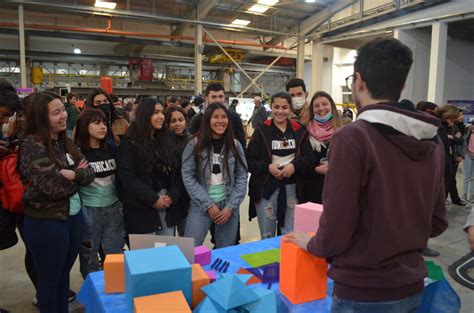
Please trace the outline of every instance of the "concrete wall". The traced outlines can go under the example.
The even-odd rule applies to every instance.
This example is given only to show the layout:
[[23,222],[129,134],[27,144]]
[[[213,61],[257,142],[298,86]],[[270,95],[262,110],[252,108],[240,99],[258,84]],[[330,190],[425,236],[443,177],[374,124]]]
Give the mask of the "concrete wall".
[[395,35],[397,38],[411,49],[413,54],[413,64],[408,75],[405,88],[401,95],[401,99],[408,99],[416,103],[423,100],[424,102],[427,98],[428,84],[431,44],[431,33],[430,29],[411,29],[407,30],[400,30]]
[[446,65],[444,85],[444,104],[448,100],[474,100],[474,43],[458,40],[448,38],[446,57]]

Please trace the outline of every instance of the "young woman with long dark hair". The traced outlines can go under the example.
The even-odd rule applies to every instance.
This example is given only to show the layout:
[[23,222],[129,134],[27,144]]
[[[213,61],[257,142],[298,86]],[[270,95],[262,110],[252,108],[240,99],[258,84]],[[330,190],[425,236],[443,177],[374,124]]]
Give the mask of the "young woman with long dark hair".
[[215,236],[216,248],[234,245],[236,241],[238,226],[240,205],[245,196],[247,184],[247,167],[243,150],[241,144],[235,140],[227,109],[223,104],[213,103],[208,105],[203,115],[199,132],[189,141],[184,150],[182,158],[182,178],[191,200],[189,210],[186,221],[185,236],[194,238],[196,247],[203,243],[212,223],[215,223]]
[[185,111],[183,108],[176,106],[170,106],[165,113],[165,123],[173,134],[174,132],[173,142],[176,144],[179,164],[178,172],[179,176],[178,183],[179,197],[179,201],[175,206],[179,208],[180,214],[180,221],[177,227],[178,235],[183,237],[185,233],[185,229],[186,217],[188,212],[190,199],[188,194],[182,182],[181,175],[181,160],[184,147],[191,136],[187,130],[188,122],[187,116]]
[[127,121],[122,117],[118,113],[113,103],[112,97],[104,90],[100,88],[96,88],[91,90],[85,102],[86,107],[99,109],[105,114],[108,131],[107,137],[114,141],[117,144],[119,144],[121,139],[128,129],[129,125]]
[[305,125],[309,135],[309,141],[315,157],[316,165],[308,174],[305,181],[302,202],[312,202],[322,204],[322,193],[324,184],[324,180],[328,167],[327,155],[331,138],[335,131],[343,125],[341,117],[331,96],[327,93],[323,91],[318,91],[313,96],[308,107],[301,117],[302,124]]
[[179,221],[179,211],[174,204],[178,202],[177,177],[177,168],[176,153],[171,140],[171,135],[164,122],[164,108],[161,102],[152,98],[146,98],[138,106],[136,112],[136,119],[131,125],[119,147],[118,166],[118,174],[121,190],[121,197],[124,207],[124,213],[125,229],[128,234],[139,234],[154,233],[158,235],[174,236],[175,228]]
[[289,118],[291,110],[292,100],[291,95],[286,92],[280,92],[273,95],[271,99],[272,119],[264,122],[255,130],[247,148],[247,159],[251,176],[249,184],[250,207],[249,218],[257,216],[262,239],[274,237],[278,226],[283,234],[287,234],[293,230],[295,205],[301,201],[306,170],[307,171],[315,165],[314,157],[309,144],[307,132],[303,125]]
[[91,272],[99,271],[101,267],[97,253],[101,247],[105,255],[121,253],[124,244],[123,231],[123,222],[122,205],[118,198],[115,181],[117,167],[116,162],[116,147],[106,141],[107,130],[105,114],[97,109],[88,108],[83,110],[77,119],[75,137],[76,142],[95,173],[95,179],[91,184],[80,188],[80,194],[83,205],[83,211],[86,228],[83,242],[80,253],[80,268],[83,279]]
[[38,283],[37,294],[40,312],[45,313],[68,312],[69,273],[78,254],[83,235],[83,216],[81,210],[81,202],[78,191],[79,187],[90,184],[94,178],[94,172],[80,152],[66,135],[66,127],[67,113],[60,97],[54,94],[45,92],[39,92],[33,96],[31,104],[27,107],[26,118],[26,138],[20,149],[20,173],[31,183],[23,197],[23,203],[25,211],[24,228],[24,233],[28,247],[32,253],[38,277]]

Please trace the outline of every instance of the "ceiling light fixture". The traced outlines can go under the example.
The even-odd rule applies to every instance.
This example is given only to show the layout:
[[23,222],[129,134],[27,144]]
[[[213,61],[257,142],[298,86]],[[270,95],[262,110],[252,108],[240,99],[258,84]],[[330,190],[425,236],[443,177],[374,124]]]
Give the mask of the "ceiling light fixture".
[[270,7],[259,5],[260,4],[256,4],[254,5],[248,9],[248,12],[257,13],[262,13],[266,12],[269,8]]
[[317,1],[315,0],[305,0],[305,2],[310,3],[314,3]]
[[252,22],[248,20],[236,19],[232,22],[233,25],[246,26]]
[[271,6],[272,6],[279,2],[279,0],[258,0],[258,4],[266,5]]
[[114,9],[116,9],[115,8],[117,4],[116,2],[112,2],[102,1],[96,0],[94,6],[99,8]]
[[74,48],[73,52],[75,53],[73,54],[81,54],[82,53],[81,49],[77,48]]

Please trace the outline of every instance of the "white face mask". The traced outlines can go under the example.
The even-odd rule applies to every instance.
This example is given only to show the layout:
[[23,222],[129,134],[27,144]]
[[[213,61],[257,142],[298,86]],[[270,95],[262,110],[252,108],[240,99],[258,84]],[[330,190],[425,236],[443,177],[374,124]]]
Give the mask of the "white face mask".
[[295,110],[298,110],[302,108],[305,104],[305,97],[296,97],[292,99],[293,104],[292,105]]

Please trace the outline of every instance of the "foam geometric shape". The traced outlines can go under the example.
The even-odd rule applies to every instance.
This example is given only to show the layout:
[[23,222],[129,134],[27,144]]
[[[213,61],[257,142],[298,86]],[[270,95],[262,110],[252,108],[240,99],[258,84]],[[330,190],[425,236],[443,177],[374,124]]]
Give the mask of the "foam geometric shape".
[[246,283],[247,285],[258,284],[262,283],[261,279],[260,279],[256,276],[251,273],[251,272],[244,268],[241,268],[235,273],[240,274],[251,274],[252,276]]
[[205,295],[201,288],[209,284],[210,284],[210,279],[207,275],[203,269],[200,264],[193,264],[192,267],[192,308],[195,308],[205,297]]
[[326,297],[327,287],[327,277],[328,265],[324,259],[319,258],[291,243],[285,242],[283,237],[281,241],[280,285],[280,292],[293,304],[299,304],[305,302],[322,299]]
[[125,293],[125,285],[124,262],[124,254],[107,254],[104,264],[104,282],[105,286],[104,289],[105,293]]
[[176,313],[192,313],[192,312],[186,300],[182,291],[175,291],[173,292],[163,293],[149,296],[139,297],[134,298],[134,313],[167,313],[171,312]]
[[251,302],[255,301],[259,299],[257,295],[236,275],[223,275],[223,277],[215,282],[202,288],[202,291],[210,298],[225,310],[229,310]]
[[207,275],[210,279],[210,281],[211,283],[216,281],[216,272],[212,270],[207,270],[205,271]]
[[261,267],[263,272],[262,279],[262,283],[266,284],[278,282],[280,277],[279,278],[280,264],[278,263],[274,263]]
[[125,286],[128,312],[132,312],[133,308],[133,298],[181,290],[190,306],[192,302],[192,270],[190,265],[178,246],[168,246],[166,247],[125,251]]
[[244,274],[236,273],[238,274],[223,273],[222,275],[221,273],[221,278],[225,278],[225,277],[229,278],[233,276],[237,277],[241,282],[245,284],[251,279],[253,275],[252,274],[242,273]]
[[239,311],[233,309],[229,310],[226,310],[214,301],[208,297],[206,297],[193,312],[196,313],[238,313]]
[[244,312],[253,313],[288,313],[289,310],[278,295],[274,291],[259,287],[252,289],[260,298],[259,300],[242,306]]
[[204,246],[198,246],[194,248],[194,261],[195,263],[199,263],[200,265],[205,266],[211,263],[211,251],[208,247]]
[[305,232],[317,232],[319,227],[319,221],[323,211],[323,205],[309,202],[302,204],[297,204],[295,207],[294,231]]

